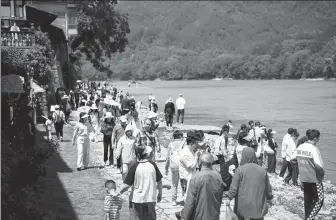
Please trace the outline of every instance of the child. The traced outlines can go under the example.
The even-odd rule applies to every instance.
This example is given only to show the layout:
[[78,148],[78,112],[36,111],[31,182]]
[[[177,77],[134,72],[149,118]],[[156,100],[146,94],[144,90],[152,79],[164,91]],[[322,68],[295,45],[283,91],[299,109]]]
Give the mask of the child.
[[119,220],[120,218],[120,211],[122,203],[121,198],[117,196],[115,196],[116,194],[116,183],[112,180],[108,180],[105,182],[105,186],[107,194],[105,197],[104,207],[105,215],[105,220]]
[[52,114],[48,114],[48,118],[45,123],[46,130],[48,137],[49,142],[52,138],[51,134],[52,126],[53,122],[52,121],[53,119]]

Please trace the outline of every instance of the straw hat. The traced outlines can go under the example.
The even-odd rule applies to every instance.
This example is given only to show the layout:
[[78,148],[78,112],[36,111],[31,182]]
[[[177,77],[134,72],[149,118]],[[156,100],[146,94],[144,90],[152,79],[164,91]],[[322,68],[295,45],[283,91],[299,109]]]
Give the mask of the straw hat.
[[158,116],[158,114],[152,111],[150,111],[148,115],[148,117],[149,119],[154,118]]
[[58,105],[54,105],[54,109],[57,110],[61,107]]
[[98,110],[98,109],[96,105],[93,105],[89,108],[92,110]]
[[106,112],[104,119],[105,118],[114,118],[114,117],[111,112]]
[[126,116],[122,116],[119,118],[121,122],[127,122],[127,120]]
[[80,118],[86,118],[90,116],[87,114],[84,115]]

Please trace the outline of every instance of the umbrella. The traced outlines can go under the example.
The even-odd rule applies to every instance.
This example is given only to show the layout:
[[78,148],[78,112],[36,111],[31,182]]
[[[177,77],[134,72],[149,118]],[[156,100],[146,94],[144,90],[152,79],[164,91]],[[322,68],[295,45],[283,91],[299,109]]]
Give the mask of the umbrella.
[[82,106],[78,108],[77,111],[80,112],[88,113],[90,109],[90,107],[88,106]]
[[78,83],[79,83],[83,82],[80,80],[75,81]]
[[104,99],[103,103],[107,105],[117,106],[120,107],[120,103],[117,102],[111,99]]

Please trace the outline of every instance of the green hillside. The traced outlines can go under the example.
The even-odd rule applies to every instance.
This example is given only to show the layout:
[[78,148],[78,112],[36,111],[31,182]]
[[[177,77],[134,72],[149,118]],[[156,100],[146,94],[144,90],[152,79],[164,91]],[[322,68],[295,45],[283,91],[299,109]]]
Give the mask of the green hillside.
[[333,76],[333,71],[326,71],[328,65],[325,59],[331,57],[336,53],[336,2],[330,1],[302,1],[257,2],[243,1],[239,2],[219,1],[194,1],[190,2],[184,1],[167,2],[163,1],[121,1],[117,6],[118,10],[129,13],[130,32],[128,49],[123,54],[117,54],[109,61],[110,67],[117,77],[124,79],[153,79],[157,78],[166,79],[210,79],[216,77],[230,77],[238,79],[267,78],[300,78]]

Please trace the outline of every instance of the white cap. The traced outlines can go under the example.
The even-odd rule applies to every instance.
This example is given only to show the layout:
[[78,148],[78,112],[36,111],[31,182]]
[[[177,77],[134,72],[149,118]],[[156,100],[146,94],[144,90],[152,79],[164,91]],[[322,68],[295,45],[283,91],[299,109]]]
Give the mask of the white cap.
[[114,117],[111,112],[106,112],[104,119],[105,118],[113,118]]
[[97,110],[98,109],[96,105],[93,105],[89,108],[92,110]]
[[119,118],[121,122],[127,122],[127,120],[126,116],[122,116]]
[[58,105],[54,105],[54,109],[59,109],[61,107]]
[[86,118],[90,116],[87,114],[84,115],[80,118]]

